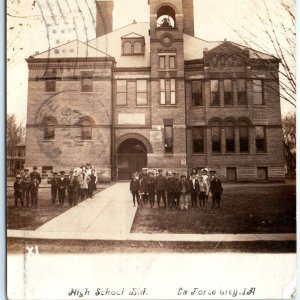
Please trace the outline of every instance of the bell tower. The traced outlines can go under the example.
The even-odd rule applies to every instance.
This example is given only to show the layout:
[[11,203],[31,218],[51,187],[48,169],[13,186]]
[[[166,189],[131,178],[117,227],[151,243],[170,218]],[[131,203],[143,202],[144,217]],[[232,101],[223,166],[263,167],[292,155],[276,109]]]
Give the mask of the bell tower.
[[[158,166],[164,163],[170,168],[175,171],[181,172],[186,172],[186,126],[185,103],[184,56],[184,34],[185,28],[191,28],[191,23],[184,23],[184,13],[185,9],[184,4],[189,3],[185,0],[149,0],[150,10],[150,28],[151,74],[151,97],[152,119],[152,130],[161,131],[153,134],[159,136],[161,135],[162,141],[160,148],[154,150],[157,154],[153,158],[148,156],[149,166]],[[159,147],[159,142],[155,144]]]

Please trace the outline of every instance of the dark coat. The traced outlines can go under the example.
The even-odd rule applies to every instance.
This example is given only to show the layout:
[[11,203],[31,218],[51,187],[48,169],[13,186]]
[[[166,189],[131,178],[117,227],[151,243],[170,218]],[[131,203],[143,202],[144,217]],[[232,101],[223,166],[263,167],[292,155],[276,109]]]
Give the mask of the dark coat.
[[29,174],[25,175],[25,173],[22,177],[23,190],[24,189],[29,188],[31,180],[31,178]]
[[144,174],[140,180],[140,193],[144,194],[148,194],[149,193],[148,190],[148,183],[149,177],[146,175],[145,177]]
[[172,193],[176,192],[176,186],[175,179],[173,178],[167,178],[166,183],[166,190],[168,193]]
[[92,174],[90,175],[89,175],[91,180],[90,181],[88,184],[89,188],[89,189],[96,190],[96,181],[97,177],[93,174]]
[[59,190],[65,190],[67,187],[68,183],[68,179],[66,178],[61,179],[61,177],[59,177],[58,180],[58,185],[57,185]]
[[156,190],[159,191],[165,191],[166,189],[166,178],[162,175],[158,175],[156,179]]
[[51,189],[56,190],[58,187],[58,178],[52,178],[51,181]]
[[41,183],[41,177],[40,173],[36,172],[31,172],[30,174],[31,180],[35,178],[38,180],[39,184]]
[[17,193],[22,193],[23,189],[23,185],[22,181],[15,181],[14,184],[14,192]]
[[154,178],[149,178],[148,183],[148,190],[150,194],[155,194],[155,189],[156,183]]
[[181,182],[179,178],[174,178],[175,187],[175,191],[176,193],[180,193],[181,191]]
[[195,189],[193,185],[193,181],[192,178],[189,182],[190,188],[190,192],[193,193],[199,193],[200,189],[199,182],[196,178],[195,181]]
[[138,179],[131,179],[130,186],[130,191],[133,192],[138,192],[140,189],[140,183]]
[[222,193],[223,191],[223,190],[221,182],[219,178],[215,178],[211,181],[210,188],[211,192],[214,193]]
[[70,182],[70,187],[73,192],[77,192],[80,188],[80,183],[78,179],[78,177],[74,177],[76,176],[72,177],[71,181]]
[[33,180],[30,184],[30,193],[32,194],[36,194],[38,193],[39,183],[39,182],[34,183]]

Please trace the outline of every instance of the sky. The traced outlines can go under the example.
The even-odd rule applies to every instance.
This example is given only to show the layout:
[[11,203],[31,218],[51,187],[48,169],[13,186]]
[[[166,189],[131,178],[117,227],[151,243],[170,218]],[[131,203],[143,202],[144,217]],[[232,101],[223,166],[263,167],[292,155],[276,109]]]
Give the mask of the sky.
[[[18,121],[26,124],[28,68],[25,59],[37,51],[41,52],[77,38],[82,41],[90,40],[95,37],[95,0],[67,0],[63,1],[53,0],[21,0],[18,5],[18,1],[9,1],[7,8],[8,15],[7,20],[7,56],[9,60],[7,67],[7,113],[15,113]],[[257,15],[264,11],[263,1],[259,0],[194,0],[195,26],[195,36],[211,41],[221,41],[225,39],[240,43],[242,43],[241,36],[249,34],[249,28],[255,32],[261,32],[260,22],[257,22]],[[148,0],[114,0],[113,28],[116,29],[129,24],[135,20],[139,22],[149,22],[149,11]],[[277,17],[279,24],[285,17],[280,13],[279,0],[266,0],[270,5],[272,15]],[[294,110],[292,106],[287,104],[286,101],[281,101],[282,114],[284,115]]]

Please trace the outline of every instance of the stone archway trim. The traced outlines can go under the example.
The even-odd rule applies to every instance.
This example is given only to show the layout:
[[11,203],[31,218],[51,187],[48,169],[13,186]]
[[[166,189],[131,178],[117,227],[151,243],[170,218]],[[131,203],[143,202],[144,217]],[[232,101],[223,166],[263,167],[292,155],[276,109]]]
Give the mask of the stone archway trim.
[[119,147],[124,141],[125,141],[128,139],[136,139],[142,142],[145,146],[147,150],[147,153],[153,153],[153,149],[151,145],[151,144],[147,138],[140,134],[136,133],[128,133],[123,135],[118,138],[115,145],[116,145],[117,152]]

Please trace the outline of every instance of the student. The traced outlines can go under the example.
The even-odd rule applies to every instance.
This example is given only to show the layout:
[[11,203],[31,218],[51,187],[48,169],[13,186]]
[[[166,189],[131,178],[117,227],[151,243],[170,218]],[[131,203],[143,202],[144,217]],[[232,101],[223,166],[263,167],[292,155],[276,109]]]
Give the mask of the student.
[[90,176],[89,174],[90,180],[88,184],[88,191],[89,197],[93,198],[93,191],[96,190],[97,178],[97,176],[95,174],[95,170],[93,169],[92,168],[91,172]]
[[222,184],[220,180],[217,175],[216,171],[214,171],[214,173],[212,175],[213,179],[212,179],[210,187],[212,195],[212,206],[214,209],[215,205],[216,203],[219,209],[220,207],[221,196],[223,192]]
[[39,184],[41,183],[41,178],[40,173],[37,172],[37,166],[34,166],[33,168],[33,172],[30,173],[31,181],[34,177],[35,178],[37,179]]
[[38,194],[39,184],[39,180],[37,178],[33,177],[30,185],[30,190],[32,206],[36,208],[38,208]]
[[82,201],[88,198],[88,185],[90,181],[91,180],[89,175],[86,173],[86,169],[84,168],[82,172],[82,176],[81,179],[82,179],[80,183],[81,183],[81,201]]
[[61,207],[63,207],[65,198],[65,191],[67,187],[67,181],[65,177],[64,176],[65,172],[63,171],[60,172],[60,177],[58,179],[58,193],[59,203]]
[[197,205],[197,201],[199,192],[199,182],[196,178],[196,174],[194,173],[192,173],[190,183],[191,199],[192,209],[196,209]]
[[176,206],[174,205],[175,195],[176,189],[172,171],[168,171],[167,174],[166,186],[167,198],[168,204],[168,208],[173,208]]
[[202,210],[205,206],[205,202],[206,202],[205,200],[208,187],[207,189],[207,183],[204,181],[202,176],[200,176],[199,189],[199,197],[200,207]]
[[53,178],[51,180],[51,192],[52,202],[52,206],[55,206],[56,199],[58,191],[58,179],[57,174],[55,171],[53,174]]
[[148,188],[148,181],[149,179],[148,174],[148,170],[147,168],[143,168],[142,171],[142,173],[140,181],[140,194],[142,198],[142,201],[144,205],[147,203],[148,195],[149,195]]
[[73,205],[73,188],[72,184],[71,184],[74,177],[74,171],[72,170],[71,169],[69,177],[64,178],[66,179],[67,190],[68,192],[68,202],[70,207],[74,206]]
[[137,200],[138,207],[140,204],[140,199],[139,195],[140,187],[139,177],[137,173],[133,173],[132,176],[132,178],[130,184],[130,192],[132,193],[133,201],[133,207],[135,207]]
[[18,205],[18,200],[20,200],[21,207],[23,207],[23,186],[21,178],[21,175],[17,175],[14,184],[14,191],[15,207],[19,206]]
[[26,206],[28,207],[32,205],[30,197],[30,188],[31,178],[28,172],[29,172],[29,169],[25,168],[27,169],[24,169],[24,173],[22,177],[22,181],[23,191],[22,195],[23,201],[24,201],[26,197]]
[[73,200],[72,202],[72,206],[74,206],[78,204],[78,201],[80,189],[80,184],[78,178],[78,176],[75,172],[74,175],[72,179],[71,178],[71,182],[70,184],[72,188],[73,195],[72,200]]
[[202,170],[203,183],[204,181],[207,185],[207,191],[205,197],[205,204],[209,203],[208,202],[209,190],[209,183],[208,170],[209,169],[205,168],[203,169]]
[[176,208],[179,208],[180,197],[181,193],[181,182],[179,176],[179,174],[178,173],[174,173],[174,183],[175,187],[174,200],[174,204]]
[[188,203],[190,188],[190,186],[186,176],[185,175],[181,175],[180,188],[180,209],[183,210],[183,209],[187,210],[188,208]]
[[156,185],[155,180],[154,173],[152,170],[149,174],[148,187],[149,196],[150,206],[152,208],[154,207],[155,197],[155,191],[156,193],[155,188]]
[[158,175],[156,179],[156,184],[157,200],[157,204],[159,209],[160,207],[160,201],[161,197],[163,199],[164,207],[165,209],[167,205],[166,202],[166,179],[164,175],[163,177],[163,170],[161,169],[158,170]]

